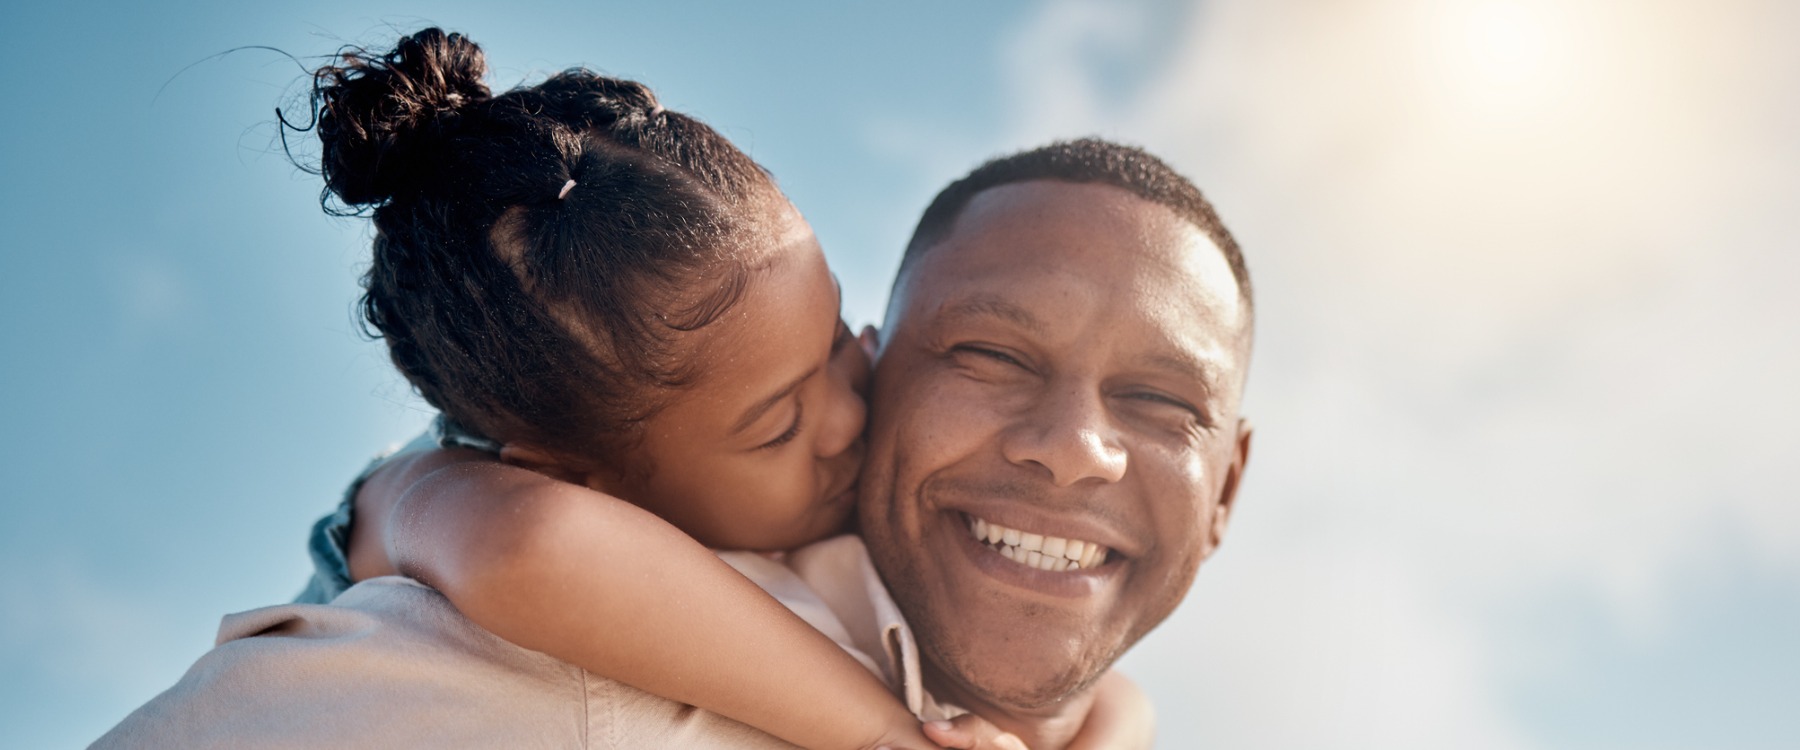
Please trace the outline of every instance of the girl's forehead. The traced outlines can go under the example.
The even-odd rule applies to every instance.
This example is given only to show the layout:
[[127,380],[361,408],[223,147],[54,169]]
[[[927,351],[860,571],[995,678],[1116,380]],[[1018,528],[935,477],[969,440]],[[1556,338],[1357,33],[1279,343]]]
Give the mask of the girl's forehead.
[[677,412],[696,411],[735,412],[773,394],[814,369],[823,367],[839,325],[839,290],[815,241],[805,241],[773,250],[771,260],[749,273],[729,312],[714,323],[692,333],[693,383],[676,397],[670,409]]
[[765,264],[781,262],[792,248],[817,243],[813,230],[797,207],[777,190],[772,189],[745,197],[739,209],[733,212],[737,226],[738,239],[733,253],[737,261],[753,269]]

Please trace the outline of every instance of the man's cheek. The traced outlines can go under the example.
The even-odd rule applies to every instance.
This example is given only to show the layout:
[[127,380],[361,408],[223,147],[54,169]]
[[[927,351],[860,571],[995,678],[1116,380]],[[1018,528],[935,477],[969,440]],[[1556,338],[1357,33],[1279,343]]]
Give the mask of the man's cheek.
[[895,435],[896,449],[913,457],[915,461],[935,464],[944,460],[948,454],[957,452],[955,447],[966,442],[972,424],[970,410],[973,406],[959,389],[941,387],[928,383],[922,383],[905,396],[904,403],[912,405],[896,415],[900,428]]
[[989,384],[951,375],[939,378],[928,396],[932,409],[948,432],[986,437],[992,434],[1006,421],[1005,414],[1015,409],[1022,396],[1007,389],[996,388]]

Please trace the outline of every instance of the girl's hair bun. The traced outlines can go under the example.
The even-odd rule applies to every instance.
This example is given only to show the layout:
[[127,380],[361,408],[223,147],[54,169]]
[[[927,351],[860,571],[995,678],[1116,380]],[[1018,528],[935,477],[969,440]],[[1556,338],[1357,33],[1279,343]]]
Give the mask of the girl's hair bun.
[[401,39],[392,51],[377,55],[361,49],[343,51],[340,63],[315,70],[312,97],[322,149],[320,167],[328,191],[348,206],[378,206],[415,189],[433,171],[428,167],[442,144],[454,134],[468,107],[488,100],[492,93],[482,80],[488,70],[481,47],[460,34],[448,33],[433,27]]

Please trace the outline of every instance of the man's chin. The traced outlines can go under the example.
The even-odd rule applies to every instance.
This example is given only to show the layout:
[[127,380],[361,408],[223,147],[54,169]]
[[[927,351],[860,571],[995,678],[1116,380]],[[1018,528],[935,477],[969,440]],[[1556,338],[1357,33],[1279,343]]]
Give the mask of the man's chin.
[[937,672],[933,693],[948,702],[986,704],[1020,715],[1046,713],[1093,684],[1118,654],[1116,639],[1097,634],[1104,626],[1040,601],[1022,601],[983,585],[964,588],[954,586],[937,590],[942,596],[930,606],[911,608],[923,614],[912,622],[928,673]]
[[[1123,561],[1086,571],[1029,570],[973,539],[966,513],[940,510],[915,517],[887,519],[887,525],[864,529],[865,540],[889,590],[916,634],[930,690],[941,700],[973,710],[985,705],[1020,717],[1058,713],[1064,703],[1093,684],[1122,649],[1122,624],[1116,621],[1129,564]],[[911,528],[912,534],[890,532]]]
[[944,514],[924,530],[923,555],[905,562],[918,585],[892,593],[916,600],[899,602],[911,619],[923,653],[948,690],[964,701],[976,700],[1009,710],[1031,713],[1054,707],[1094,683],[1121,649],[1108,617],[1116,608],[1123,572],[1117,569],[1086,572],[1054,572],[1028,569],[973,541],[961,528],[966,522],[958,514]]
[[1086,692],[1097,682],[1111,660],[1075,657],[1065,654],[1036,654],[1029,658],[998,658],[1002,653],[983,648],[986,644],[964,642],[949,646],[931,642],[921,633],[921,649],[928,689],[940,700],[971,709],[996,709],[1021,718],[1056,714],[1069,705],[1070,699]]

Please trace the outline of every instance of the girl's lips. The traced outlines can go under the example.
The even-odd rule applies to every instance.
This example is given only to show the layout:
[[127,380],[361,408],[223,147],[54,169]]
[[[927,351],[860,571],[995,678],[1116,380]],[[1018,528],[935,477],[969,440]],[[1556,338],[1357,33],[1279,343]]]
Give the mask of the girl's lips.
[[825,505],[834,507],[843,503],[854,501],[859,483],[859,475],[855,472],[851,472],[843,479],[827,490],[826,494],[822,496]]
[[836,494],[829,497],[826,501],[826,506],[834,508],[854,502],[856,495],[856,485],[853,483],[850,487]]

